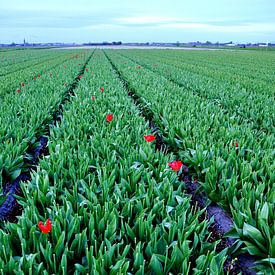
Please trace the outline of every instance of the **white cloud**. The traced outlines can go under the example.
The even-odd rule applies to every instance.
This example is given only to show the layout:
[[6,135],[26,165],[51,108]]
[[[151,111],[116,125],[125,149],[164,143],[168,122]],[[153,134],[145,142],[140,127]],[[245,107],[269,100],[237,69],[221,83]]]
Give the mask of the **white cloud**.
[[235,25],[224,25],[201,23],[168,23],[166,24],[160,24],[159,27],[164,28],[162,27],[169,28],[180,29],[189,30],[187,29],[193,30],[204,31],[225,32],[239,33],[250,32],[274,32],[275,30],[275,23],[250,23]]
[[84,30],[110,30],[119,29],[123,28],[123,26],[111,24],[97,24],[93,25],[88,25],[81,28],[79,29]]
[[235,21],[233,18],[215,18],[207,22],[200,22],[196,19],[192,18],[184,18],[165,16],[136,16],[132,17],[122,17],[114,19],[114,24],[120,24],[126,26],[140,26],[147,25],[147,27],[162,28],[178,30],[184,30],[216,32],[237,33],[243,33],[247,32],[251,33],[255,32],[275,32],[275,23],[264,23]]
[[156,24],[173,22],[177,21],[177,19],[173,17],[161,16],[137,16],[133,17],[126,17],[116,18],[115,21],[119,23],[126,24]]

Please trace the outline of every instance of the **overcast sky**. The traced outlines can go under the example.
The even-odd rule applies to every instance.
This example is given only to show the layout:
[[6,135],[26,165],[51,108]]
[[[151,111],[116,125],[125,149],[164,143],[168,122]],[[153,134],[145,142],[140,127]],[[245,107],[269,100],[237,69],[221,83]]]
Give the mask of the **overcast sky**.
[[22,42],[24,38],[29,42],[74,42],[78,43],[85,42],[119,41],[128,42],[177,42],[199,41],[224,42],[230,41],[239,42],[275,42],[275,0],[79,0],[75,1],[69,0],[49,0],[43,1],[25,0],[0,0],[0,43]]

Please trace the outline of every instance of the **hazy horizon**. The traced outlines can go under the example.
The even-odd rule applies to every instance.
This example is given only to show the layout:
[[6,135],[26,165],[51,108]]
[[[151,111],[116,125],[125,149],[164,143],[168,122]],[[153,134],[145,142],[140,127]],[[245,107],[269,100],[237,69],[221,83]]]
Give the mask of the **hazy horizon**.
[[80,43],[108,41],[137,42],[182,42],[197,41],[226,42],[231,41],[239,43],[275,42],[275,1],[269,0],[230,0],[191,1],[152,1],[148,2],[144,0],[136,1],[115,0],[111,1],[94,1],[80,0],[76,2],[61,0],[56,3],[52,0],[38,4],[34,0],[22,1],[16,0],[7,2],[2,0],[0,4],[0,43],[22,43],[25,38],[28,43],[49,42]]

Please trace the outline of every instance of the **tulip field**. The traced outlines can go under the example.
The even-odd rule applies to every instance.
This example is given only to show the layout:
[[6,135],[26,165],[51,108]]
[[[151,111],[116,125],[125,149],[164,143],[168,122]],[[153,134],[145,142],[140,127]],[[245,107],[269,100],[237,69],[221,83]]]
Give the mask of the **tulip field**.
[[275,274],[275,184],[275,52],[215,51],[76,49],[27,49],[0,51],[0,107],[0,274],[193,274]]

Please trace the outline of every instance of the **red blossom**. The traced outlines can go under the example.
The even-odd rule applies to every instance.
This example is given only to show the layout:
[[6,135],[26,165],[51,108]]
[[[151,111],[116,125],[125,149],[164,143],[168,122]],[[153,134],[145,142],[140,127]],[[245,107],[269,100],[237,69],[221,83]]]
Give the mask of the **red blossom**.
[[139,66],[138,64],[137,68],[141,68],[140,64]]
[[151,142],[155,140],[155,136],[150,134],[146,136],[144,136],[144,138],[147,142]]
[[239,144],[236,140],[233,144],[233,147],[234,145],[237,149],[239,146]]
[[106,116],[106,120],[107,122],[111,122],[113,119],[113,114],[109,114],[107,115]]
[[21,82],[21,87],[24,87],[25,86],[24,81],[22,84]]
[[94,96],[92,96],[92,100],[95,100],[97,98]]
[[20,89],[17,89],[16,92],[19,93],[20,93]]
[[52,77],[52,73],[50,73],[50,77]]
[[88,68],[86,68],[85,71],[88,72]]
[[102,87],[100,88],[101,92],[104,92],[104,87]]
[[52,228],[52,224],[50,219],[49,218],[46,222],[46,224],[45,226],[41,220],[38,224],[38,226],[43,234],[47,234],[50,233],[50,232]]
[[42,75],[38,74],[38,78],[42,77],[40,76]]
[[34,77],[34,81],[36,81],[36,77]]
[[81,79],[82,77],[82,75],[79,75],[78,78]]
[[181,161],[172,161],[174,162],[169,162],[168,164],[171,169],[175,171],[179,171],[181,169],[182,165],[183,165]]

